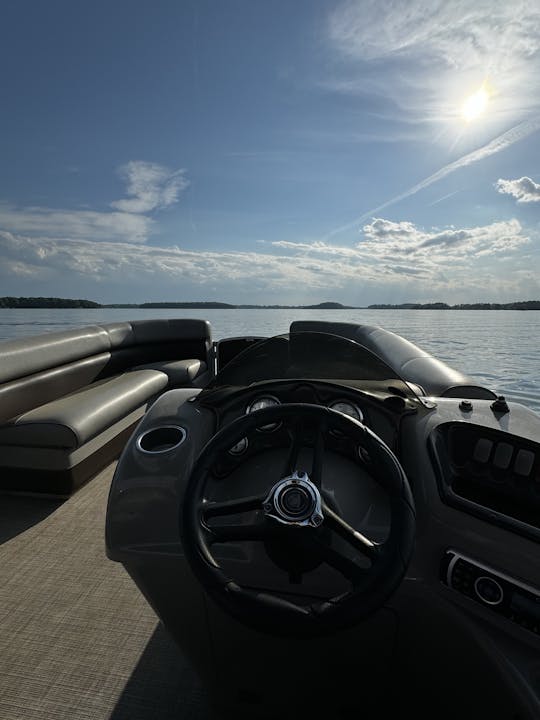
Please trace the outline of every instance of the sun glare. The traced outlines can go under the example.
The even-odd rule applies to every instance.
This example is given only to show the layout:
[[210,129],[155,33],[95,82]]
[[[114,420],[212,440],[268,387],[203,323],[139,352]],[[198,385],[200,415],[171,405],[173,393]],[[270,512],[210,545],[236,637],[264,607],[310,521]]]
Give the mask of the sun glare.
[[483,115],[486,110],[489,100],[490,94],[485,85],[467,98],[463,104],[461,110],[461,117],[467,122],[473,121]]

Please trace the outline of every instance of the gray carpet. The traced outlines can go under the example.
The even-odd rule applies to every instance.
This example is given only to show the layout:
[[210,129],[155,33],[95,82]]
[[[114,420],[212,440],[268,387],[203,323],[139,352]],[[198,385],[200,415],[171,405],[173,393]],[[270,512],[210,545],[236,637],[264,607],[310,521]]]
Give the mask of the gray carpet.
[[104,548],[104,523],[107,495],[113,468],[109,468],[50,514],[37,512],[34,525],[0,545],[0,720],[170,720],[174,719],[200,720],[211,717],[204,693],[193,673],[158,623],[155,615],[121,566],[108,560]]

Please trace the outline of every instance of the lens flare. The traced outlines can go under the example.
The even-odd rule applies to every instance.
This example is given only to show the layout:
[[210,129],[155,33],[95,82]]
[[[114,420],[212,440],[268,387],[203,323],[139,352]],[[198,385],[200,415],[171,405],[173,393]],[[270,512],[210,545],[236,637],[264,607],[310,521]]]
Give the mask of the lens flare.
[[461,112],[462,118],[467,122],[471,122],[477,119],[484,114],[487,108],[490,96],[490,92],[484,83],[481,88],[469,96],[462,105]]

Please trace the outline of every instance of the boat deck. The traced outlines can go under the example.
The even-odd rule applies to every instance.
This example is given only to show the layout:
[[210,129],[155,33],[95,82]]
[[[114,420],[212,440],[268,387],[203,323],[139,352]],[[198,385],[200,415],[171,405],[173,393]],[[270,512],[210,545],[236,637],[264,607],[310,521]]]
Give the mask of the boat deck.
[[179,651],[159,624],[155,615],[122,567],[105,558],[104,527],[107,496],[114,466],[110,466],[62,505],[51,500],[0,495],[0,669],[0,719],[9,720],[199,720],[213,717],[201,685]]

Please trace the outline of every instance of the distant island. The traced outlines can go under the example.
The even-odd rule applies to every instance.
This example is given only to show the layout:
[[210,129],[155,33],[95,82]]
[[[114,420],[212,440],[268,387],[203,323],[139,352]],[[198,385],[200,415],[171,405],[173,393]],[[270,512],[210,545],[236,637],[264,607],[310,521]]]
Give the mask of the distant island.
[[406,309],[421,310],[425,309],[432,310],[526,310],[540,310],[540,301],[517,301],[509,303],[479,303],[450,305],[441,302],[420,304],[421,303],[387,304],[377,304],[369,305],[367,309]]
[[0,297],[0,308],[123,308],[146,309],[269,309],[314,309],[318,310],[331,309],[359,309],[351,306],[346,306],[336,302],[325,302],[314,305],[263,305],[231,304],[211,301],[197,302],[152,302],[139,304],[127,303],[101,304],[93,301],[77,299],[34,297]]
[[138,304],[125,303],[103,304],[84,299],[74,299],[50,297],[8,297],[0,297],[0,308],[17,308],[22,309],[37,308],[58,308],[62,309],[71,308],[97,309],[102,308],[167,309],[278,309],[319,310],[363,310],[367,309],[380,310],[482,310],[540,310],[540,300],[519,301],[507,303],[479,303],[450,305],[442,302],[426,303],[374,304],[364,307],[347,306],[337,302],[324,302],[312,305],[276,305],[232,304],[212,301],[192,302],[153,302]]
[[0,308],[18,308],[22,309],[33,308],[59,308],[63,309],[68,308],[98,308],[103,307],[99,303],[83,299],[69,299],[53,297],[11,297],[0,297]]
[[351,306],[346,306],[336,302],[325,302],[314,305],[303,305],[299,306],[285,305],[266,305],[244,304],[236,305],[218,302],[156,302],[154,303],[145,303],[137,306],[141,308],[157,308],[206,309],[359,309]]

